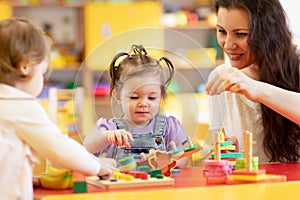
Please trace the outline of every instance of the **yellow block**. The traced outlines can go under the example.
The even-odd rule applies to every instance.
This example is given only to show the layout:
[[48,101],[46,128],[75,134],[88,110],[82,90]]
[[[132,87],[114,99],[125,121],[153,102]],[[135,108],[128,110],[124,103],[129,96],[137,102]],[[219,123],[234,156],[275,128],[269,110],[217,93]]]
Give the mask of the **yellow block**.
[[[231,145],[229,146],[222,146],[221,145],[220,150],[234,150],[237,148],[235,146]],[[214,150],[214,147],[211,148]]]

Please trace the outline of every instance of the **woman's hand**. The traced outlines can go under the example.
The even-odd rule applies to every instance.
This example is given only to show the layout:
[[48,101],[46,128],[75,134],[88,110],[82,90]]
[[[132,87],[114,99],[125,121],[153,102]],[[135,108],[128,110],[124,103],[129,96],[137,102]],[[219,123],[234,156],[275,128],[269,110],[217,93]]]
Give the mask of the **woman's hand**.
[[124,147],[129,148],[131,147],[129,141],[131,142],[135,141],[134,140],[131,134],[131,133],[128,132],[122,129],[117,129],[119,130],[110,130],[104,131],[102,132],[104,136],[105,136],[109,143],[111,143],[115,145],[122,146],[126,146]]
[[238,69],[231,67],[232,68],[227,68],[219,70],[219,73],[214,77],[207,83],[206,90],[209,95],[218,95],[225,91],[228,91],[245,95],[249,100],[255,101],[258,95],[259,90],[256,86],[257,81],[249,77],[250,75],[251,77],[250,70],[248,69],[238,70]]

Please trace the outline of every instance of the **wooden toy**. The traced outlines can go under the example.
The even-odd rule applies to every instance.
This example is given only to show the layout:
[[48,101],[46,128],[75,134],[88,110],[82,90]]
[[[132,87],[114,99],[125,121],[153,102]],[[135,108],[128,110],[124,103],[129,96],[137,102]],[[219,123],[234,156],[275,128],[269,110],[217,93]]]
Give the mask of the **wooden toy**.
[[176,184],[174,179],[170,177],[166,177],[162,174],[161,170],[151,170],[150,174],[143,172],[128,170],[124,170],[126,171],[115,171],[114,175],[110,179],[106,180],[100,180],[98,176],[96,176],[86,177],[86,182],[95,186],[107,189],[120,188],[145,187],[154,186],[165,186],[172,185]]
[[286,181],[286,176],[277,175],[271,174],[266,174],[266,171],[258,169],[258,157],[252,157],[252,146],[254,143],[252,140],[252,134],[248,131],[244,131],[244,144],[245,148],[244,153],[244,158],[238,158],[237,163],[236,170],[232,171],[228,169],[229,164],[226,163],[226,160],[221,160],[220,151],[220,138],[218,138],[215,147],[215,153],[214,160],[207,160],[203,161],[205,168],[203,171],[203,174],[206,178],[206,182],[209,184],[217,184],[221,183],[232,184],[255,183],[270,182],[281,182]]
[[175,159],[177,160],[181,158],[189,156],[195,153],[200,151],[201,149],[202,151],[202,147],[198,144],[193,144],[191,139],[190,136],[187,137],[188,147],[185,148],[183,154],[182,154],[178,157]]
[[206,177],[206,182],[209,183],[226,183],[227,178],[228,178],[232,171],[232,166],[230,165],[228,160],[221,160],[221,153],[220,146],[221,142],[219,142],[224,140],[224,139],[221,133],[218,138],[216,140],[214,156],[214,160],[204,160],[203,162],[205,166],[204,170],[203,171],[203,176]]
[[157,151],[149,157],[148,161],[151,169],[161,169],[163,174],[168,177],[171,176],[171,172],[176,166],[176,162],[173,158],[173,157],[172,153],[168,152]]
[[244,152],[245,162],[245,167],[244,169],[240,169],[234,170],[225,183],[230,184],[250,183],[265,182],[281,182],[286,181],[286,176],[276,175],[270,174],[266,174],[266,172],[267,171],[258,169],[257,167],[253,168],[253,162],[254,160],[254,164],[258,166],[258,157],[255,158],[257,159],[253,159],[252,153],[253,151],[252,146],[254,143],[252,137],[252,133],[248,131],[244,131],[244,144],[245,148]]
[[206,177],[206,182],[209,183],[226,183],[227,180],[232,171],[232,167],[231,166],[227,160],[206,160],[204,161],[203,161],[205,165],[205,169],[203,171],[203,176]]
[[76,181],[75,183],[74,181],[73,188],[73,193],[84,193],[88,192],[87,183],[84,181]]
[[163,151],[158,151],[151,149],[148,156],[145,156],[142,152],[141,156],[141,158],[140,160],[136,160],[137,166],[136,168],[138,169],[142,167],[149,167],[150,170],[159,169],[160,169],[165,176],[171,176],[171,172],[176,166],[176,160],[173,158],[173,154],[171,152]]
[[[234,168],[235,166],[236,160],[243,157],[243,154],[240,152],[236,152],[236,148],[235,145],[233,145],[232,141],[225,141],[225,136],[222,130],[222,128],[220,128],[219,143],[214,146],[213,148],[214,152],[216,152],[217,151],[221,153],[217,155],[221,156],[220,157],[216,159],[228,160],[232,167]],[[215,157],[215,153],[213,153],[211,154],[211,158],[216,160]]]
[[128,156],[119,160],[118,161],[119,167],[121,170],[136,169],[137,165],[137,164],[135,160],[134,156]]
[[174,141],[172,141],[171,140],[170,145],[172,149],[170,152],[172,153],[175,160],[177,159],[184,154],[184,149],[182,148],[177,149],[176,145]]
[[166,176],[171,176],[171,172],[176,166],[176,161],[181,158],[192,155],[193,154],[201,150],[202,148],[201,146],[197,144],[193,144],[190,137],[186,137],[189,145],[185,148],[179,148],[178,150],[174,142],[170,143],[172,149],[170,152],[162,151],[157,151],[153,149],[150,150],[149,155],[146,156],[144,153],[141,153],[141,158],[140,160],[136,160],[137,165],[137,169],[138,168],[142,166],[149,166],[152,170],[155,169],[161,169],[163,174]]

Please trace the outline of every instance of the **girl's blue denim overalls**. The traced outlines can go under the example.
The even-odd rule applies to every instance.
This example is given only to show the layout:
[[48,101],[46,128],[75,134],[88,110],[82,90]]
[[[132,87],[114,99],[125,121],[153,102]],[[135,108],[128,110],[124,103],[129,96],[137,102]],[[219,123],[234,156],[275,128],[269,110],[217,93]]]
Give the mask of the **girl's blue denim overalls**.
[[[153,132],[151,132],[147,134],[132,134],[133,138],[134,138],[134,142],[130,142],[131,147],[132,148],[128,149],[124,147],[119,147],[115,146],[113,156],[114,159],[118,160],[125,157],[133,155],[135,159],[139,160],[141,158],[140,154],[143,153],[148,154],[151,148],[152,149],[162,151],[166,151],[166,145],[164,139],[164,129],[166,117],[165,115],[158,114],[155,118],[155,123]],[[114,118],[113,121],[117,126],[117,129],[123,129],[127,130],[127,128],[125,124],[121,118]]]

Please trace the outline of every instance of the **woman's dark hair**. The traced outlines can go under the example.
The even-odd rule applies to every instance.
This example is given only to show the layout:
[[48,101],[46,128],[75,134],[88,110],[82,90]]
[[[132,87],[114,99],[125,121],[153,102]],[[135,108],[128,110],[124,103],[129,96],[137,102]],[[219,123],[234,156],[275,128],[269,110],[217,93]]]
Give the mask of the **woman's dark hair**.
[[[243,9],[248,12],[250,21],[250,32],[248,44],[254,56],[259,67],[259,77],[260,81],[291,91],[299,92],[299,68],[300,60],[296,48],[292,42],[292,34],[288,26],[286,14],[279,0],[216,0],[216,11],[218,12],[219,8],[233,9],[234,8]],[[262,104],[261,106],[262,116],[262,121],[264,129],[264,139],[263,143],[265,152],[271,161],[277,161],[281,162],[288,161],[298,161],[300,157],[299,153],[300,143],[300,129],[298,125],[272,110],[268,107]]]
[[[161,93],[163,98],[167,95],[166,87],[170,82],[173,77],[174,73],[174,69],[173,65],[170,60],[165,57],[163,57],[157,60],[148,55],[148,53],[145,48],[141,45],[132,45],[132,49],[129,53],[125,52],[118,53],[113,59],[110,65],[110,75],[111,79],[110,88],[110,95],[114,89],[119,90],[121,89],[125,81],[134,76],[139,75],[149,74],[151,73],[155,75],[159,75],[161,82]],[[165,78],[165,74],[163,69],[159,62],[163,61],[166,63],[168,71],[168,78]],[[117,65],[117,60],[119,62]]]

